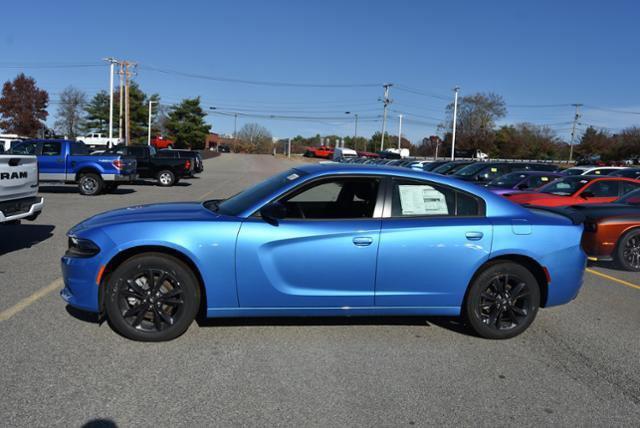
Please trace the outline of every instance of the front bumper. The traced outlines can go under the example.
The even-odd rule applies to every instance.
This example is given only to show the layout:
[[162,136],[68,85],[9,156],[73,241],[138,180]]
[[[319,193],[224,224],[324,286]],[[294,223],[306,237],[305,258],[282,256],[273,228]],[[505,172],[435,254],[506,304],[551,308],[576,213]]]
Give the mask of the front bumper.
[[0,203],[0,223],[18,220],[30,217],[35,216],[42,211],[44,204],[44,199],[41,197],[28,197],[7,201]]
[[97,283],[97,277],[101,267],[99,257],[85,258],[68,257],[66,256],[61,258],[61,265],[63,280],[65,285],[64,289],[60,292],[61,297],[70,305],[79,309],[96,313],[100,311],[99,298],[99,286]]

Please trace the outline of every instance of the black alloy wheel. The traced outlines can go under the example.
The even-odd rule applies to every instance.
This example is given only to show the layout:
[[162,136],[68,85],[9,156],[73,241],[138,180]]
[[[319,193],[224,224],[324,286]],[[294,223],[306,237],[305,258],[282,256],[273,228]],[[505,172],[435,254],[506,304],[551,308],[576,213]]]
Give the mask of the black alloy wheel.
[[633,230],[626,233],[620,240],[617,249],[617,261],[619,266],[626,270],[633,271],[640,271],[640,230]]
[[494,339],[503,339],[513,337],[523,332],[534,321],[540,302],[540,289],[536,279],[526,267],[510,262],[498,262],[485,269],[474,281],[469,291],[465,304],[465,315],[473,330],[482,337]]
[[196,277],[189,267],[174,257],[158,253],[147,253],[128,259],[119,266],[108,279],[105,303],[105,307],[108,319],[112,327],[123,336],[136,340],[151,341],[161,341],[173,339],[184,333],[194,319],[199,307],[200,291]]

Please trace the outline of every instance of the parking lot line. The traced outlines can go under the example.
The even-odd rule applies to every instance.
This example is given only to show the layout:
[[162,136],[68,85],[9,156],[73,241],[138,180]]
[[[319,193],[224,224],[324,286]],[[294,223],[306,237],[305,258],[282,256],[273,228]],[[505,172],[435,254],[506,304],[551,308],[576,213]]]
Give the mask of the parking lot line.
[[640,285],[637,285],[627,281],[614,277],[600,272],[593,269],[587,268],[586,271],[597,276],[613,281],[626,286],[640,290]]
[[206,193],[199,197],[198,200],[203,200],[208,196],[212,195],[214,192],[215,191],[210,191]]
[[34,303],[41,298],[49,294],[57,289],[60,289],[63,285],[63,281],[60,277],[47,286],[35,292],[29,296],[23,299],[16,304],[0,313],[0,322],[5,321],[9,319],[29,306]]

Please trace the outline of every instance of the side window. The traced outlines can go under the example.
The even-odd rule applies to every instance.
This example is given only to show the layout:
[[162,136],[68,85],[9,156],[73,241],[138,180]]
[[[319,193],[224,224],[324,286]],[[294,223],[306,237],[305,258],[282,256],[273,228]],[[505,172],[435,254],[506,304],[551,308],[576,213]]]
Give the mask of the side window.
[[61,153],[61,143],[56,141],[44,141],[42,144],[42,150],[41,155],[44,156],[59,156]]
[[617,197],[618,195],[619,183],[616,181],[599,181],[594,183],[586,189],[587,192],[591,192],[595,197]]
[[311,219],[335,219],[358,218],[372,218],[381,180],[374,178],[334,178],[313,183],[292,195],[280,200],[287,210],[286,218]]
[[622,189],[622,194],[624,195],[639,188],[640,188],[640,183],[624,182],[621,183]]
[[391,217],[436,216],[474,216],[481,215],[481,205],[477,199],[470,195],[451,188],[431,183],[406,180],[393,180],[391,211]]
[[23,142],[25,143],[20,143],[13,145],[10,151],[12,154],[23,155],[36,155],[37,142]]
[[71,146],[71,155],[89,155],[89,149],[86,145],[79,143],[72,143]]

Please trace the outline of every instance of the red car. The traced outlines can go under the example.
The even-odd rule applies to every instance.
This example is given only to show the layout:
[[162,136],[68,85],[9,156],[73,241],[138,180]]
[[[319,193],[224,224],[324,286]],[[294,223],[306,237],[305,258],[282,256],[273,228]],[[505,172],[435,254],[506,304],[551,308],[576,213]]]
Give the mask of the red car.
[[583,204],[610,203],[616,200],[625,194],[640,188],[640,181],[621,177],[595,176],[569,176],[555,181],[540,188],[535,192],[516,193],[503,195],[514,202],[523,204],[553,207]]
[[157,150],[166,149],[173,149],[175,146],[175,142],[169,139],[166,139],[161,136],[160,136],[153,138],[151,141],[151,145],[155,147]]
[[324,158],[329,159],[333,158],[334,149],[330,147],[326,146],[321,146],[317,147],[307,147],[307,148],[304,154],[305,157],[309,157]]

